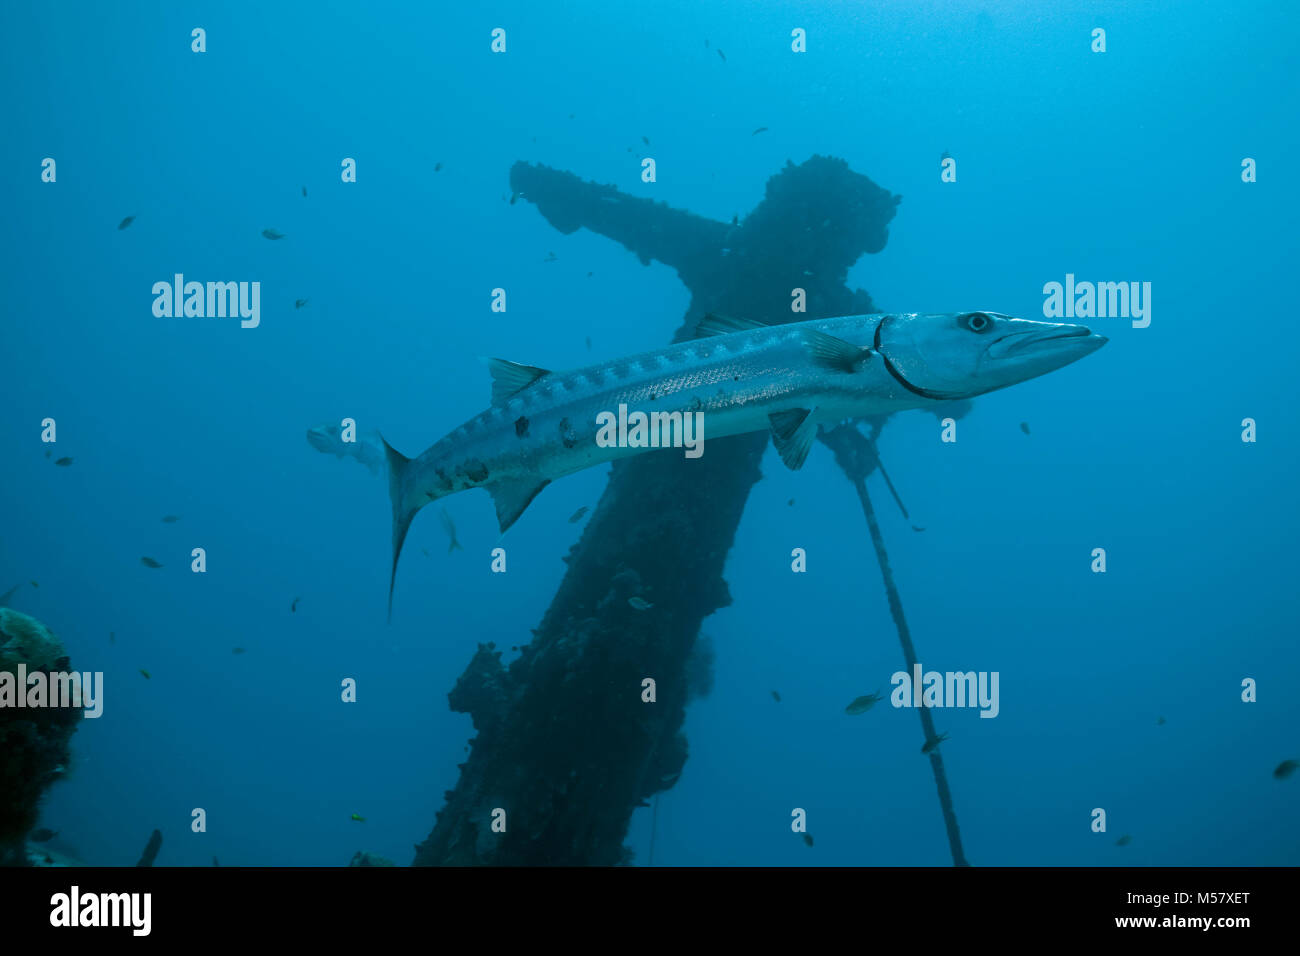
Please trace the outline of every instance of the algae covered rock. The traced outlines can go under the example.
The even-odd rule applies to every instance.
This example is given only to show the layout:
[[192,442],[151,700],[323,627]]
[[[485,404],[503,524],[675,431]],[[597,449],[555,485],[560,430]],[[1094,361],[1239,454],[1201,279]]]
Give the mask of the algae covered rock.
[[0,865],[25,863],[24,836],[37,822],[39,800],[47,787],[62,776],[70,758],[69,741],[83,712],[77,707],[16,707],[13,695],[27,690],[17,685],[20,664],[28,675],[35,671],[69,671],[70,661],[59,639],[37,620],[8,608],[0,608],[0,686],[8,685],[11,694],[0,699]]

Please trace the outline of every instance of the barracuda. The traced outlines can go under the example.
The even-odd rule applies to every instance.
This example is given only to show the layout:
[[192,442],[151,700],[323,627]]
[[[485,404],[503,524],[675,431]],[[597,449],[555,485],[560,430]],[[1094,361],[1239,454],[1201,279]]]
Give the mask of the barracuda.
[[[489,362],[493,381],[491,406],[411,460],[381,441],[388,467],[393,523],[389,611],[398,560],[411,521],[423,506],[445,496],[481,486],[491,492],[502,533],[511,526],[548,482],[586,468],[675,443],[674,436],[704,440],[769,429],[782,460],[792,469],[801,468],[820,425],[972,397],[1050,372],[1093,352],[1108,340],[1082,326],[1025,320],[993,312],[856,315],[774,326],[710,315],[700,322],[700,339],[564,373],[494,359]],[[621,423],[616,435],[628,439],[627,425],[639,412],[659,425],[639,441],[610,441],[612,420]],[[343,450],[320,428],[308,434],[316,448],[367,460],[359,450]]]

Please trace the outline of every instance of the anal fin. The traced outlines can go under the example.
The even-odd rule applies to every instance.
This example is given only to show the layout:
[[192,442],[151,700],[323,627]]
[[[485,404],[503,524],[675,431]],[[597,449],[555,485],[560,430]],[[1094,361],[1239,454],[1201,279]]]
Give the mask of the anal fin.
[[505,532],[518,519],[541,490],[549,483],[549,479],[536,482],[526,479],[516,479],[502,481],[487,485],[487,489],[492,496],[496,510],[501,533]]
[[774,445],[786,466],[792,470],[798,470],[803,466],[817,432],[818,425],[813,421],[811,409],[797,408],[769,414]]

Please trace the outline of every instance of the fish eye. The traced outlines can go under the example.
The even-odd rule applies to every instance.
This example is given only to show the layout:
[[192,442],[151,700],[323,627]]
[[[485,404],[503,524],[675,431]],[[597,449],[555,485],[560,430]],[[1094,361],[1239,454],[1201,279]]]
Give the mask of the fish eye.
[[992,327],[993,321],[989,316],[983,313],[970,313],[961,317],[959,321],[962,326],[976,333],[983,333],[988,331]]

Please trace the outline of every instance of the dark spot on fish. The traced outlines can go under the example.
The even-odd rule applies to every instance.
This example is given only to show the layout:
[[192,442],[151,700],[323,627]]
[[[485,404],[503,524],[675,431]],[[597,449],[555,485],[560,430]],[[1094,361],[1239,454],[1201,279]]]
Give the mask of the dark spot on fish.
[[489,475],[489,469],[482,461],[475,459],[466,462],[463,467],[463,471],[467,478],[476,483],[482,483],[486,481]]
[[514,425],[517,437],[522,439],[527,435],[529,426],[529,419],[525,416],[521,416],[515,421]]
[[576,446],[577,442],[577,434],[567,418],[563,418],[559,424],[559,429],[562,442],[566,449],[570,449]]

